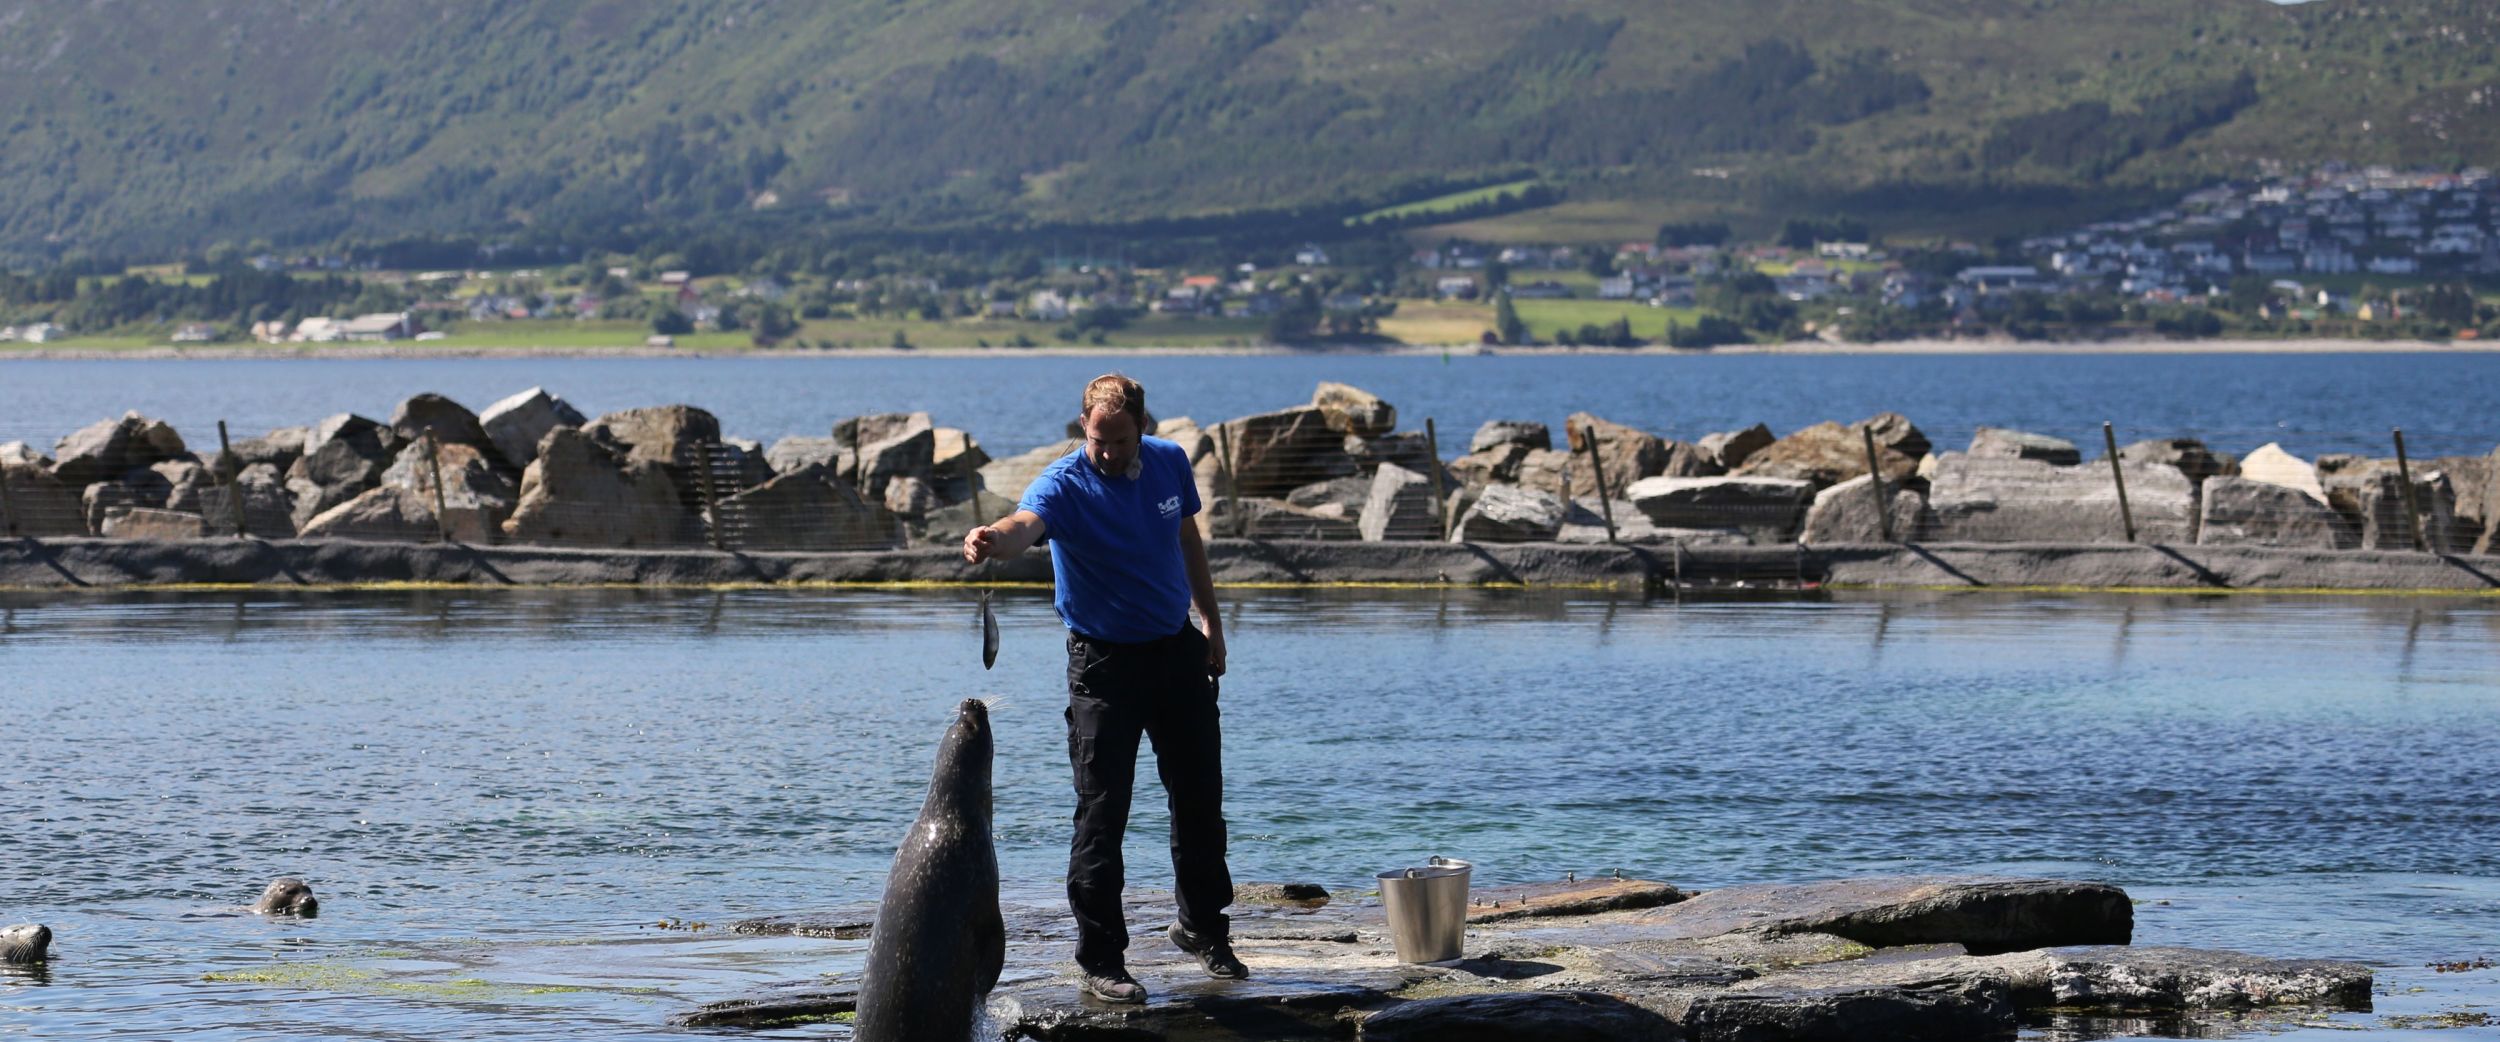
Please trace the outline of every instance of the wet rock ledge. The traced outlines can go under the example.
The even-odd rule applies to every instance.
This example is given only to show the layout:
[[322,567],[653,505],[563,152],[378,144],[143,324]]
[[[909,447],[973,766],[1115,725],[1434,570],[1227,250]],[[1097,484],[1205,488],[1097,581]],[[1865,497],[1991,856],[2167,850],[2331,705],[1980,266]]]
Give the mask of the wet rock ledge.
[[[1002,1039],[1071,1040],[1631,1040],[1739,1042],[2012,1038],[2021,1026],[2108,1018],[2109,1033],[2125,1034],[2118,1018],[2186,1021],[2195,1038],[2227,1033],[2217,1020],[2261,1009],[2367,1010],[2373,972],[2355,963],[2270,958],[2229,951],[2132,946],[2132,901],[2116,886],[2052,880],[1941,876],[1866,878],[1685,893],[1665,884],[1613,879],[1477,889],[1471,900],[1465,958],[1426,966],[1396,963],[1377,897],[1343,895],[1324,907],[1275,895],[1236,906],[1236,947],[1255,975],[1247,982],[1211,981],[1157,933],[1169,901],[1145,895],[1132,902],[1130,967],[1153,996],[1146,1008],[1105,1006],[1079,998],[1066,955],[1071,941],[1063,913],[1011,909],[1007,968],[989,1006]],[[708,1005],[675,1018],[682,1027],[773,1027],[850,1011],[852,991],[810,980]],[[740,932],[859,938],[871,925],[859,909],[850,912],[741,922]]]

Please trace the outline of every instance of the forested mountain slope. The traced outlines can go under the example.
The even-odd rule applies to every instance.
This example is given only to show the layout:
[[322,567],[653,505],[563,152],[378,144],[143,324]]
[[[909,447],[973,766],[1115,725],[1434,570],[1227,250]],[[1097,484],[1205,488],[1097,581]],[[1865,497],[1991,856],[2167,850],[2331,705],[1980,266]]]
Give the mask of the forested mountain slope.
[[2500,7],[2485,0],[2327,0],[2289,8],[2255,0],[1594,0],[1561,5],[1459,0],[827,0],[427,0],[0,0],[0,255],[192,249],[211,241],[321,242],[347,236],[541,233],[696,225],[735,213],[895,227],[1018,221],[1112,222],[1252,209],[1366,205],[1436,184],[1535,174],[1579,197],[1672,196],[1695,177],[1825,195],[1870,187],[2097,188],[2252,173],[2261,160],[2451,165],[2500,162]]

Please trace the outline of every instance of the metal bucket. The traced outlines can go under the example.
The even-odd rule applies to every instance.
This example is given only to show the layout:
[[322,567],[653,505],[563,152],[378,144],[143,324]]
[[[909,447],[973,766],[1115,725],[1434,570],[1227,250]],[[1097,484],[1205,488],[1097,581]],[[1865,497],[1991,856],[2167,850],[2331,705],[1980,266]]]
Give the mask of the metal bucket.
[[1472,865],[1467,861],[1434,856],[1422,867],[1387,871],[1376,874],[1398,960],[1407,963],[1429,963],[1461,958]]

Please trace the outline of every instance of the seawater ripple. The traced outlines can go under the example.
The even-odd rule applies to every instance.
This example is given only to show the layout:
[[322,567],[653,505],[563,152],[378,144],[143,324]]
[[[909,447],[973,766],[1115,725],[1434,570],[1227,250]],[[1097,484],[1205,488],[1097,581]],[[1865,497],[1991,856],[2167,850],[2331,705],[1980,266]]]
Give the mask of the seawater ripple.
[[[40,1037],[101,1037],[139,1017],[185,1036],[557,1037],[592,1022],[621,1037],[653,1028],[673,1001],[845,964],[844,949],[656,934],[650,925],[870,903],[896,840],[916,809],[936,736],[956,698],[999,694],[998,839],[1011,900],[1048,903],[1062,878],[1067,806],[1059,626],[1043,590],[1009,590],[997,599],[1005,643],[997,671],[979,669],[975,603],[967,590],[431,590],[0,595],[0,718],[21,762],[0,778],[11,856],[0,860],[0,920],[51,922],[63,956],[40,985],[0,977],[0,1007],[30,1011]],[[1986,870],[2104,877],[2147,899],[2138,938],[2414,964],[2465,953],[2500,906],[2500,786],[2487,764],[2500,733],[2500,603],[2487,599],[1918,595],[1728,605],[1530,591],[1308,591],[1228,594],[1227,769],[1236,876],[1361,888],[1372,871],[1436,853],[1471,855],[1488,883],[1621,870],[1693,886],[1877,872]],[[594,999],[417,994],[353,976],[272,986],[203,981],[202,973],[357,958],[501,984],[595,985]],[[326,915],[308,924],[233,914],[276,874],[313,879]],[[1162,885],[1162,808],[1143,793],[1131,835],[1132,883]],[[273,1020],[269,994],[325,996]]]

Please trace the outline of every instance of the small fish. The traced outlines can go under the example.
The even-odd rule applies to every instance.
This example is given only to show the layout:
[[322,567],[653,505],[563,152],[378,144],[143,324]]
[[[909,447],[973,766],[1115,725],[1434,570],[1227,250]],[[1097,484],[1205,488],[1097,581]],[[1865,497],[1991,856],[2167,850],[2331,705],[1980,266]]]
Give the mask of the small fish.
[[985,670],[994,667],[1000,644],[1000,630],[991,605],[991,591],[984,589],[980,597],[980,610],[983,634],[982,659]]

